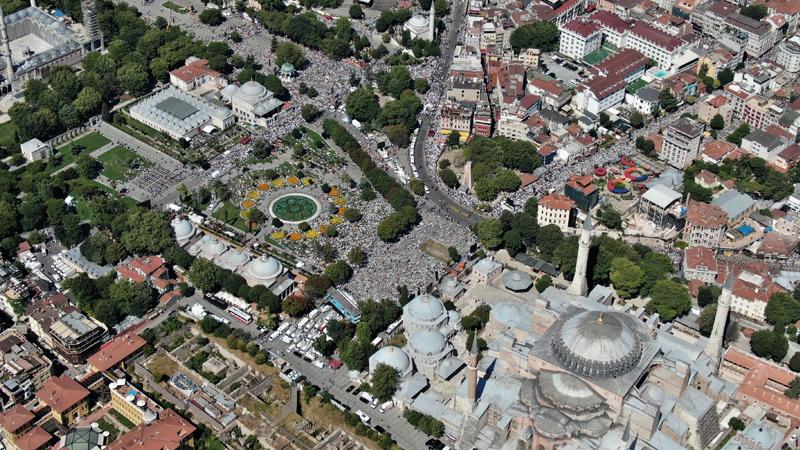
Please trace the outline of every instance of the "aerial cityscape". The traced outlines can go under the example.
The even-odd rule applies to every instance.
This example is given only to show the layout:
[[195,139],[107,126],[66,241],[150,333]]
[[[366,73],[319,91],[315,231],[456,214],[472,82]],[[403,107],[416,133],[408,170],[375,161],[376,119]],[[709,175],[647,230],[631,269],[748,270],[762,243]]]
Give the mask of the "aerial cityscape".
[[418,450],[797,450],[800,420],[800,0],[0,0],[0,450]]

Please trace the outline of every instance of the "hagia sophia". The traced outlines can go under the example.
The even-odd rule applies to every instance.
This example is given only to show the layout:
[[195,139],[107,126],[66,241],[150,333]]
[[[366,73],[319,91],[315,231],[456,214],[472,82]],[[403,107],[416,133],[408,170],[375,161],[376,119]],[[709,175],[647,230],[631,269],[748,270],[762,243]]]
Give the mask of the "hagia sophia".
[[[669,324],[660,324],[656,315],[643,322],[642,311],[607,307],[594,292],[586,293],[585,280],[573,281],[573,288],[566,291],[553,287],[525,299],[517,294],[521,276],[494,277],[499,283],[484,280],[480,298],[491,305],[490,319],[481,336],[489,348],[479,353],[475,338],[469,351],[456,351],[459,316],[434,295],[420,295],[405,306],[402,318],[407,342],[404,347],[385,346],[369,359],[371,373],[381,362],[396,368],[403,379],[394,400],[406,407],[437,418],[445,424],[446,438],[459,449],[667,449],[704,448],[720,433],[718,407],[731,401],[738,386],[717,376],[722,350],[722,336],[730,307],[731,283],[727,283],[721,296],[712,337],[689,342],[671,333]],[[589,244],[592,231],[591,222],[581,230],[581,255]],[[452,280],[442,282],[443,291],[461,293],[464,287]],[[586,258],[580,257],[576,277],[586,274]],[[498,264],[487,259],[486,268]]]

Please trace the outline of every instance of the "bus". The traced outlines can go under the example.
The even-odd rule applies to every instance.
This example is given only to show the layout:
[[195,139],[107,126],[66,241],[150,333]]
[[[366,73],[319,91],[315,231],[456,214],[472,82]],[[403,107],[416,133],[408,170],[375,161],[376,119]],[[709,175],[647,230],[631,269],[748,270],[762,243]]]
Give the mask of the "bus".
[[251,315],[250,315],[236,307],[232,306],[227,309],[227,312],[235,319],[246,324],[251,323],[252,319]]

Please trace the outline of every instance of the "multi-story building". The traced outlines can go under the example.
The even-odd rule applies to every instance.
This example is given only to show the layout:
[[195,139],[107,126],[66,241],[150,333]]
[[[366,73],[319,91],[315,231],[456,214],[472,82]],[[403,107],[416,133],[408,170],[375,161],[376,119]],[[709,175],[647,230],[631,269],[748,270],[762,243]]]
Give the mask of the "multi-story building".
[[4,411],[15,404],[24,404],[28,402],[50,376],[51,362],[44,354],[41,349],[29,341],[14,328],[10,328],[0,333],[0,352],[2,356],[2,364],[0,368],[0,398],[2,402],[1,406]]
[[66,427],[70,427],[81,418],[87,416],[89,411],[87,399],[90,393],[86,388],[65,374],[56,377],[52,377],[45,382],[40,390],[36,394],[39,401],[50,407],[53,418]]
[[601,112],[621,104],[625,98],[625,89],[627,85],[624,79],[617,77],[595,77],[577,86],[575,94],[572,99],[571,104],[574,110],[584,114],[588,113],[597,117]]
[[519,59],[523,64],[526,70],[529,69],[534,69],[538,68],[541,53],[540,49],[530,48],[521,50],[519,54]]
[[105,448],[109,450],[188,450],[194,447],[193,436],[197,428],[188,421],[170,409],[165,409],[157,420],[151,423],[142,423],[126,433],[120,436],[117,440]]
[[483,90],[483,81],[474,81],[461,76],[452,79],[451,84],[447,92],[447,98],[459,102],[475,102],[479,101],[481,93]]
[[441,127],[440,131],[444,134],[457,133],[460,135],[460,139],[464,142],[468,138],[472,129],[472,120],[475,108],[474,104],[466,102],[458,103],[447,101],[442,108]]
[[567,180],[564,190],[566,196],[573,200],[578,208],[584,211],[590,211],[599,201],[599,192],[598,187],[594,184],[592,175],[585,175],[573,174]]
[[626,47],[635,49],[644,55],[656,61],[659,67],[666,68],[670,68],[674,60],[686,46],[686,42],[681,40],[642,22],[637,21],[628,30],[627,34]]
[[730,101],[726,96],[720,95],[714,95],[698,103],[698,120],[708,123],[718,114],[722,117],[726,124],[730,124],[733,119],[733,108]]
[[32,412],[20,404],[17,404],[0,414],[0,421],[4,434],[4,441],[11,445],[15,446],[17,439],[21,436],[25,434],[34,427],[36,417]]
[[[749,56],[756,58],[760,57],[765,53],[777,42],[776,38],[777,34],[768,23],[756,20],[738,13],[731,13],[724,19],[724,24],[727,36],[723,37],[735,42],[743,44],[742,50]],[[723,43],[728,43],[724,39]]]
[[697,280],[707,284],[714,284],[719,272],[716,254],[712,249],[704,247],[690,247],[685,250],[683,262],[683,271],[685,280]]
[[56,293],[44,298],[34,301],[28,309],[29,324],[32,332],[37,335],[42,343],[55,350],[57,354],[71,363],[83,363],[88,356],[94,353],[107,336],[107,331],[101,323],[82,314],[79,309],[69,303],[68,299],[60,293]]
[[717,0],[704,3],[694,9],[691,20],[693,25],[704,34],[716,38],[720,38],[724,30],[724,20],[730,15],[737,12],[738,8],[733,3],[722,0]]
[[750,196],[733,189],[724,192],[713,199],[711,204],[717,206],[726,212],[728,219],[728,226],[731,227],[739,223],[755,211],[757,203]]
[[639,199],[638,206],[638,210],[647,220],[651,222],[659,229],[678,229],[682,226],[681,219],[681,195],[672,189],[662,184],[656,184],[646,191]]
[[733,118],[736,119],[740,118],[746,102],[753,94],[744,86],[737,83],[732,83],[724,86],[724,94],[730,102],[733,113]]
[[749,153],[768,161],[774,160],[780,152],[788,146],[788,142],[783,137],[768,133],[760,129],[755,129],[748,135],[742,139],[741,148]]
[[660,157],[675,168],[682,169],[688,166],[696,157],[698,153],[703,130],[702,126],[686,118],[681,118],[668,127],[664,133],[664,140]]
[[570,227],[574,225],[574,211],[575,201],[564,195],[556,193],[543,196],[539,200],[537,216],[537,222],[539,226],[554,225],[558,226],[562,231],[566,231]]
[[787,71],[791,73],[800,72],[800,37],[796,36],[780,43],[776,53],[776,62],[780,65]]
[[109,390],[111,393],[111,404],[112,408],[120,413],[135,425],[145,424],[149,424],[155,421],[163,410],[159,405],[134,386],[127,383],[123,379],[110,383]]
[[187,59],[185,66],[170,71],[170,83],[174,86],[183,91],[188,92],[207,85],[210,89],[219,89],[227,84],[223,74],[208,67],[208,60],[191,57]]
[[594,21],[578,19],[566,23],[561,28],[561,32],[559,46],[559,51],[563,54],[574,59],[580,59],[587,55],[599,49],[602,43],[603,38],[601,26]]
[[766,305],[773,294],[784,291],[770,276],[770,269],[768,263],[754,262],[734,267],[734,283],[732,295],[731,311],[758,322],[764,322]]
[[758,128],[765,129],[769,126],[778,122],[784,111],[785,110],[772,100],[759,96],[753,96],[746,101],[742,114],[742,120],[748,123],[752,129]]
[[125,364],[141,354],[143,349],[148,342],[134,332],[126,332],[103,344],[97,352],[89,357],[87,361],[93,371],[100,372],[104,372],[117,367],[125,368]]
[[649,60],[645,55],[631,48],[625,48],[602,61],[594,67],[599,73],[607,77],[616,77],[624,79],[625,83],[630,83],[641,77],[645,73]]
[[475,135],[485,137],[490,137],[492,134],[493,118],[491,106],[488,100],[486,93],[482,93],[480,101],[476,105],[475,112],[473,116],[473,124],[472,133]]
[[568,103],[572,96],[570,92],[562,88],[556,81],[546,80],[539,78],[534,78],[528,81],[528,84],[526,88],[527,92],[541,97],[544,104],[550,106],[555,109],[559,109]]
[[530,141],[534,140],[529,135],[529,127],[525,119],[513,114],[505,110],[501,112],[496,125],[496,130],[495,134],[498,136],[505,137],[515,140],[521,140]]
[[687,209],[686,218],[686,223],[684,231],[684,240],[692,247],[700,247],[717,248],[721,242],[727,226],[728,218],[724,210],[717,206],[697,201],[690,201]]

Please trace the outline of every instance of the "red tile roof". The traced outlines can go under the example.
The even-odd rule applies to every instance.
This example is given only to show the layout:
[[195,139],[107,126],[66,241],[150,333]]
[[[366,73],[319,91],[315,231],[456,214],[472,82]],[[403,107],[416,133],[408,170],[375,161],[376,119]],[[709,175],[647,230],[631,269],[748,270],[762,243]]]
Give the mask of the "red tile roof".
[[725,226],[728,220],[726,212],[718,206],[697,201],[690,201],[687,210],[686,220],[688,224],[705,228],[717,228]]
[[165,262],[160,256],[146,256],[148,257],[135,258],[130,261],[130,266],[135,269],[137,269],[144,273],[147,277],[158,269],[164,266]]
[[787,398],[783,392],[795,377],[795,373],[787,369],[742,351],[730,345],[724,356],[724,363],[730,363],[746,371],[744,378],[739,385],[737,393],[738,398],[747,404],[755,402],[767,405],[773,410],[785,416],[792,417],[796,419],[800,418],[800,400]]
[[169,73],[185,82],[190,82],[198,78],[209,75],[215,77],[220,77],[221,73],[208,68],[208,61],[204,59],[200,59],[173,70]]
[[51,377],[43,383],[42,388],[36,393],[39,400],[48,405],[53,410],[61,413],[81,402],[89,395],[89,391],[73,379],[65,375]]
[[636,50],[627,48],[602,61],[595,67],[600,71],[608,76],[615,75],[625,78],[644,68],[649,60],[648,58]]
[[572,188],[576,190],[580,191],[585,195],[591,194],[597,190],[597,186],[593,182],[593,177],[590,175],[583,175],[575,174],[568,177],[566,184]]
[[629,27],[629,23],[624,20],[615,14],[605,10],[598,10],[590,16],[591,19],[599,21],[604,27],[607,27],[621,33],[622,32]]
[[19,450],[39,450],[45,447],[53,438],[53,436],[42,428],[37,426],[16,439],[15,444]]
[[727,97],[726,97],[722,95],[717,95],[707,100],[706,99],[706,103],[715,108],[719,108],[725,105],[728,101]]
[[579,35],[584,38],[586,38],[601,31],[601,27],[598,23],[580,18],[579,19],[575,19],[567,23],[562,28],[572,32],[573,32]]
[[686,267],[693,269],[705,269],[713,272],[717,271],[717,266],[716,253],[711,249],[704,247],[690,247],[685,250]]
[[30,423],[35,419],[35,415],[30,411],[21,405],[16,403],[12,408],[0,414],[0,425],[7,433],[14,434],[26,425]]
[[792,144],[778,154],[778,156],[788,162],[793,162],[800,159],[800,145],[796,144]]
[[642,22],[638,21],[637,20],[629,30],[630,33],[661,48],[671,52],[679,47],[683,44],[683,41]]
[[565,210],[569,210],[573,208],[575,204],[575,202],[567,196],[562,194],[555,193],[546,195],[540,198],[539,202],[539,206],[551,209]]
[[88,360],[91,366],[102,372],[111,369],[144,347],[148,342],[133,332],[122,334],[107,342],[100,347],[99,351],[89,357]]
[[[741,264],[734,267],[734,274],[735,276],[732,294],[737,297],[747,300],[752,301],[768,302],[771,296],[776,293],[785,291],[781,286],[773,282],[769,275],[769,265],[761,262],[753,262],[745,264]],[[743,271],[761,278],[760,284],[756,284],[741,278]]]
[[759,254],[767,254],[788,256],[793,251],[796,246],[796,240],[794,240],[777,232],[770,232],[764,237],[759,246],[757,252]]
[[625,88],[627,84],[622,77],[615,76],[611,76],[607,77],[596,77],[583,83],[583,86],[591,91],[599,101],[616,93]]
[[737,148],[735,144],[730,143],[726,141],[718,140],[708,141],[703,144],[703,154],[716,161],[722,160],[724,157]]
[[140,424],[127,433],[119,437],[115,442],[108,446],[106,450],[177,450],[185,440],[195,432],[196,427],[188,421],[170,409],[166,409],[161,414],[158,420],[149,424]]
[[790,16],[800,14],[800,3],[795,0],[769,0],[768,2],[764,0],[758,0],[754,3],[759,4],[764,4],[768,8],[778,13],[783,14]]

